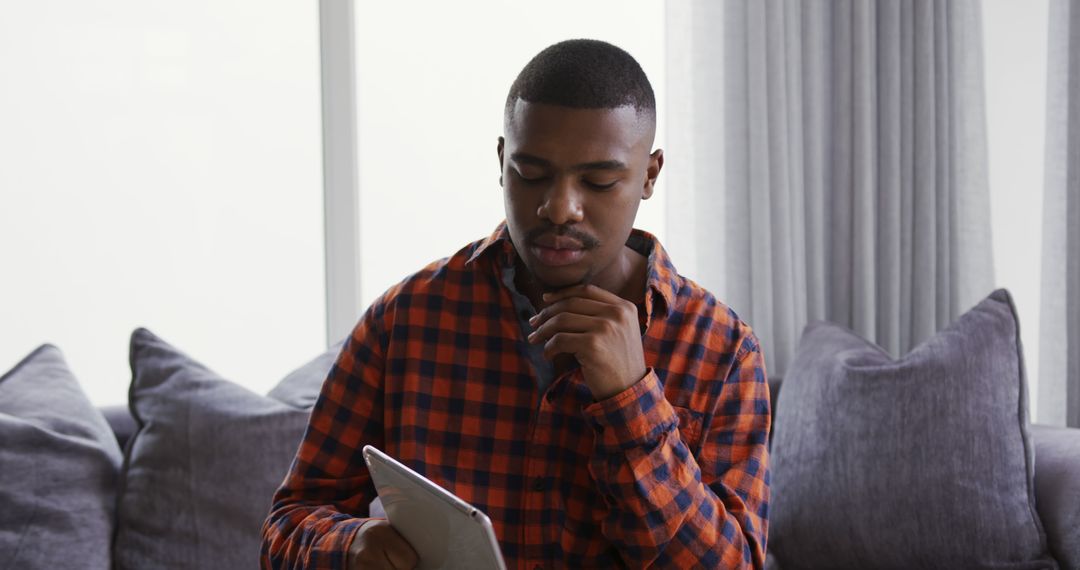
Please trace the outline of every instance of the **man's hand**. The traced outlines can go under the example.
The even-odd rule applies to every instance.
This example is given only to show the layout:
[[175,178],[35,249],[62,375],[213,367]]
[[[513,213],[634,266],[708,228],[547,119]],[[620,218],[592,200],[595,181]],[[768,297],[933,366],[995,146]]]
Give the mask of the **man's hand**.
[[551,360],[559,353],[572,354],[580,364],[585,381],[597,400],[606,399],[628,388],[644,377],[646,372],[637,308],[635,304],[601,288],[589,284],[570,287],[557,292],[544,294],[543,299],[548,305],[529,321],[534,330],[527,339],[534,344],[544,343],[545,357]]
[[374,519],[363,524],[355,536],[349,547],[347,561],[349,570],[384,569],[388,570],[413,569],[419,562],[417,554],[406,540],[386,520]]

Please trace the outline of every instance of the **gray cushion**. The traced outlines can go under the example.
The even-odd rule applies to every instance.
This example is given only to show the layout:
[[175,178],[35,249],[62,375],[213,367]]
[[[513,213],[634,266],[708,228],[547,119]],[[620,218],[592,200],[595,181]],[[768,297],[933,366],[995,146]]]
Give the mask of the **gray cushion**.
[[344,343],[343,339],[331,347],[325,352],[295,371],[288,375],[272,389],[267,395],[272,398],[295,407],[303,409],[311,409],[314,405],[322,386]]
[[99,408],[114,434],[121,449],[123,449],[134,434],[137,428],[135,421],[127,405],[112,405]]
[[1038,511],[1046,530],[1051,551],[1064,568],[1075,569],[1080,568],[1080,430],[1067,428],[1036,425],[1031,427],[1035,447],[1035,485]]
[[55,346],[44,345],[33,352],[0,379],[0,567],[26,569],[73,567],[75,560],[79,568],[108,569],[111,563],[109,547],[113,530],[113,516],[121,452],[104,418],[86,397]]
[[[309,412],[257,394],[224,379],[144,329],[134,331],[131,341],[131,367],[134,374],[128,401],[139,428],[125,453],[125,481],[120,494],[114,555],[119,569],[172,568],[257,568],[261,525],[269,510],[272,495],[285,476],[306,427]],[[290,376],[295,381],[314,386],[328,373],[322,356]]]
[[835,324],[817,323],[807,326],[780,395],[773,448],[770,547],[785,570],[808,568],[992,568],[996,570],[1056,567],[1048,555],[1045,535],[1036,513],[1026,385],[1015,309],[1007,292],[999,289],[943,331],[896,361],[879,347]]

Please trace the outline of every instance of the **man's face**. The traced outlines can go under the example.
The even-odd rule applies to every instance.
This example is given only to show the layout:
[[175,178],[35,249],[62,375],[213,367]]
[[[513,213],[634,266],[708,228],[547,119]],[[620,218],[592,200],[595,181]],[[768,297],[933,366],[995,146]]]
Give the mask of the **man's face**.
[[663,161],[662,150],[649,155],[655,128],[654,118],[629,106],[612,109],[577,109],[518,100],[511,118],[505,123],[505,138],[500,138],[498,147],[508,228],[516,251],[528,270],[544,289],[554,290],[587,281],[609,289],[621,286],[625,245],[641,200],[650,197]]

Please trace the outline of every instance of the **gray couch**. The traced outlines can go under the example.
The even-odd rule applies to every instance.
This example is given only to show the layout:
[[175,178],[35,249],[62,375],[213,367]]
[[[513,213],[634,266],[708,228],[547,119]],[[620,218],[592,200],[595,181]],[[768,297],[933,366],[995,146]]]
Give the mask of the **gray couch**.
[[[1038,511],[1045,527],[1051,552],[1060,562],[1065,569],[1080,569],[1080,560],[1075,557],[1079,546],[1072,543],[1080,525],[1080,429],[1036,425],[1031,428],[1036,448],[1035,479]],[[135,432],[136,424],[126,405],[101,408],[122,449]],[[777,378],[770,380],[771,401],[776,404],[783,380]]]

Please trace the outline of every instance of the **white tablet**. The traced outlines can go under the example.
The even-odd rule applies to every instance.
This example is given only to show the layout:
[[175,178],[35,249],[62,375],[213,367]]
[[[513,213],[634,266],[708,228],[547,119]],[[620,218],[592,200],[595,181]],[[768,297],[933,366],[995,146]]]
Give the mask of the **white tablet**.
[[482,512],[371,445],[363,447],[363,455],[390,524],[412,545],[420,560],[418,569],[506,570],[506,567],[490,519]]

